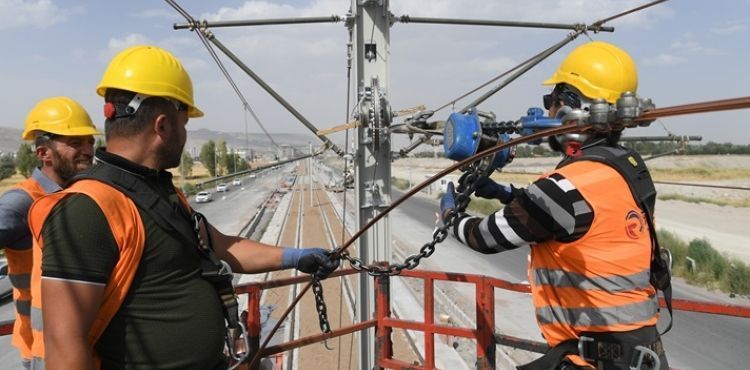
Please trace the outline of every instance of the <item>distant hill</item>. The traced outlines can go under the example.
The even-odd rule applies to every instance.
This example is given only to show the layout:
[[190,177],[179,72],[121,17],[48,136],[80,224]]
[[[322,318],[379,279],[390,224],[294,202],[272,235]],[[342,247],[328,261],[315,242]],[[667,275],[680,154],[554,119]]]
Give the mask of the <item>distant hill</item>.
[[22,130],[14,128],[0,127],[0,153],[4,154],[7,153],[14,153],[17,151],[20,144],[22,142],[21,137]]
[[[209,140],[224,140],[229,148],[245,148],[245,134],[236,132],[221,132],[205,129],[193,130],[195,131],[188,130],[188,138],[185,146],[185,150],[192,151],[194,147],[196,151],[200,151],[200,147]],[[310,134],[275,133],[271,135],[276,143],[280,145],[285,144],[294,147],[298,147],[307,146],[310,142],[318,146],[319,140]],[[265,134],[259,133],[249,133],[247,136],[247,142],[250,149],[260,152],[270,152],[275,151],[274,146]]]
[[[224,140],[230,148],[245,148],[245,134],[234,132],[222,132],[205,129],[198,130],[188,130],[188,135],[187,142],[185,146],[186,151],[198,153],[201,146],[209,140]],[[21,137],[22,130],[16,128],[0,127],[0,152],[5,153],[16,152],[22,140]],[[318,146],[319,140],[310,134],[273,133],[272,137],[277,144],[286,144],[295,147],[306,146],[310,142]],[[247,139],[248,144],[250,148],[258,152],[274,152],[275,150],[270,141],[265,134],[253,133],[249,133]]]

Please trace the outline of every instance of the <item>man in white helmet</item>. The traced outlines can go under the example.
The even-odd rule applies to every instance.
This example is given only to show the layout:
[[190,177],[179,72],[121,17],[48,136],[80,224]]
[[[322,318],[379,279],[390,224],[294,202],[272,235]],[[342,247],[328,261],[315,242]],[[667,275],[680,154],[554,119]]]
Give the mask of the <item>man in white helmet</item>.
[[[485,218],[459,214],[454,219],[454,236],[474,250],[488,255],[522,247],[530,247],[529,279],[537,322],[551,350],[541,358],[518,368],[525,370],[558,369],[668,369],[668,363],[656,325],[658,318],[657,288],[667,293],[669,277],[663,278],[664,265],[655,266],[651,260],[661,261],[653,223],[653,209],[657,193],[645,164],[637,153],[617,144],[621,131],[587,134],[568,134],[550,138],[550,146],[565,156],[555,170],[543,176],[526,188],[498,184],[486,177],[477,181],[475,194],[480,197],[500,200],[506,207]],[[608,43],[590,42],[573,50],[546,84],[555,86],[542,100],[551,117],[564,119],[573,109],[585,109],[598,98],[613,105],[624,92],[636,93],[637,73],[635,64],[626,52]],[[440,202],[444,219],[455,207],[453,184]]]
[[19,350],[24,368],[28,368],[31,361],[31,349],[33,338],[30,320],[31,299],[30,286],[30,278],[32,259],[32,241],[27,218],[28,210],[33,202],[44,195],[61,190],[65,183],[77,173],[91,167],[93,156],[94,135],[101,135],[82,106],[71,98],[59,96],[45,99],[37,103],[27,115],[22,136],[23,140],[33,140],[39,166],[34,170],[29,178],[21,182],[0,196],[0,248],[4,248],[7,259],[10,279],[13,285],[16,314],[12,342]]

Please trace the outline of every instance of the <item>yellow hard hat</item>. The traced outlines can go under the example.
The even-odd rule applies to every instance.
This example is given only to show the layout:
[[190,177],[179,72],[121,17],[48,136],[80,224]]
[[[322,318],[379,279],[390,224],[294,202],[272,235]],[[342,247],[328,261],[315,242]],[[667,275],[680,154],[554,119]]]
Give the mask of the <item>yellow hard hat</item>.
[[177,100],[189,106],[188,111],[188,117],[202,117],[204,113],[195,106],[193,96],[193,86],[190,77],[176,57],[164,49],[149,45],[132,46],[121,52],[112,59],[103,76],[97,88],[97,94],[103,97],[108,88],[114,88],[151,96],[166,97]]
[[556,72],[547,80],[542,83],[546,85],[552,85],[563,83],[573,86],[589,99],[603,99],[613,105],[623,92],[636,92],[638,84],[637,69],[635,64],[629,54],[623,50],[609,43],[594,41],[580,46],[573,50],[563,61]]
[[24,130],[21,137],[25,140],[30,140],[34,139],[34,131],[41,131],[64,136],[74,136],[101,135],[102,133],[97,130],[85,109],[77,102],[70,98],[61,96],[44,99],[36,104],[26,117]]

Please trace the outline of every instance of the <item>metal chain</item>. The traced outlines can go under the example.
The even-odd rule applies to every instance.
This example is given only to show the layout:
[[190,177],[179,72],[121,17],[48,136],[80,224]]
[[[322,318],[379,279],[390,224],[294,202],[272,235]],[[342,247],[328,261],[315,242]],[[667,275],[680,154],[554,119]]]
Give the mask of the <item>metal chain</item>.
[[327,316],[327,308],[326,304],[324,300],[323,292],[323,288],[320,279],[313,274],[312,277],[312,288],[314,295],[316,303],[315,303],[319,318],[319,322],[322,333],[331,333],[331,328]]
[[476,180],[482,175],[482,169],[479,160],[469,165],[466,172],[460,177],[455,200],[456,208],[449,212],[442,226],[437,227],[433,233],[433,239],[422,246],[419,252],[406,258],[403,263],[393,263],[387,266],[371,265],[366,265],[361,259],[351,256],[347,251],[341,252],[340,256],[348,261],[353,269],[365,272],[372,276],[392,276],[399,275],[403,269],[407,269],[411,270],[417,267],[423,258],[431,256],[435,251],[435,246],[445,240],[449,234],[451,228],[461,213],[465,211],[470,201],[470,196],[474,192]]
[[[459,216],[468,206],[471,194],[475,191],[475,182],[483,173],[481,161],[476,161],[466,167],[466,172],[460,177],[455,200],[456,208],[449,211],[445,221],[442,226],[437,227],[433,233],[433,239],[421,247],[419,253],[407,257],[403,263],[393,263],[387,266],[367,265],[360,259],[352,256],[346,251],[340,252],[339,256],[348,261],[353,269],[366,272],[372,276],[390,276],[399,275],[403,269],[413,269],[417,267],[423,258],[431,256],[435,251],[435,245],[444,241],[449,234],[450,229]],[[323,294],[323,288],[319,278],[312,274],[312,288],[314,295],[322,333],[330,333],[331,329],[327,316],[327,309]],[[338,253],[337,249],[332,252],[333,257]]]

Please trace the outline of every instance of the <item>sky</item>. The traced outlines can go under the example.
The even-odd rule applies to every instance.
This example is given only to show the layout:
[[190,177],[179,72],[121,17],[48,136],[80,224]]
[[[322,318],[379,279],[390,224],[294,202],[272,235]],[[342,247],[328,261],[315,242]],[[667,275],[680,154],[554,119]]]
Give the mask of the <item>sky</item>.
[[[173,29],[172,24],[185,22],[166,2],[150,0],[102,1],[0,0],[0,82],[1,126],[22,128],[25,116],[37,101],[50,96],[67,95],[83,104],[98,127],[103,128],[102,100],[94,91],[109,60],[122,49],[135,44],[152,44],[165,48],[180,58],[193,79],[196,103],[207,115],[189,122],[189,131],[204,128],[227,132],[244,132],[246,119],[241,102],[193,31]],[[568,52],[591,39],[611,42],[630,52],[639,69],[639,95],[651,98],[658,107],[745,96],[750,96],[750,47],[750,0],[681,1],[673,0],[610,22],[616,32],[583,35],[479,106],[480,110],[494,112],[500,121],[523,116],[529,106],[541,106],[541,96],[550,89],[540,83],[551,75]],[[387,83],[394,111],[422,104],[435,109],[563,39],[569,31],[513,28],[395,23],[391,29],[390,79]],[[349,121],[346,109],[346,45],[349,36],[342,22],[317,24],[213,29],[215,35],[320,130]],[[485,19],[566,23],[590,23],[643,4],[648,0],[391,0],[391,12],[397,16]],[[226,20],[345,15],[351,6],[350,0],[206,1],[177,1],[197,19]],[[661,119],[647,128],[630,129],[625,135],[700,135],[707,141],[750,144],[750,109]],[[258,117],[271,133],[308,133],[307,129],[228,59],[222,59]],[[250,133],[262,132],[248,114],[247,123]],[[445,119],[450,113],[450,107],[436,113],[435,119]],[[455,109],[461,109],[471,98],[458,102]]]

